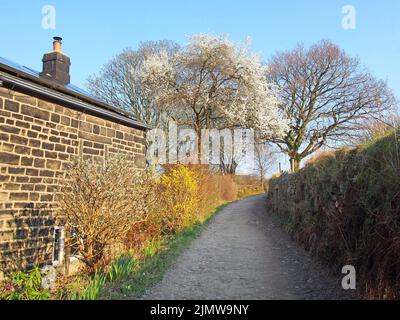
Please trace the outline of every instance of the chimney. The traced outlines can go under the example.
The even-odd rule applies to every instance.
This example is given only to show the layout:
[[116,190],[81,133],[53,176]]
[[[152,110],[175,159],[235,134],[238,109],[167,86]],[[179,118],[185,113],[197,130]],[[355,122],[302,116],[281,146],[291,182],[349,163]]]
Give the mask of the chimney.
[[45,54],[42,59],[43,63],[43,70],[40,74],[40,76],[57,82],[63,85],[66,85],[70,83],[70,76],[69,71],[71,63],[70,62],[70,58],[62,53],[62,37],[53,37],[53,52]]

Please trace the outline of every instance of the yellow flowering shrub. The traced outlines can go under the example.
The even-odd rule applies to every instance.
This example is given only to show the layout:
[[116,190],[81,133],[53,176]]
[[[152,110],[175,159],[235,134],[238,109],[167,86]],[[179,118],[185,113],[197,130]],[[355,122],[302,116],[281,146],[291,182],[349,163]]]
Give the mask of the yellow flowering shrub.
[[189,167],[181,165],[167,167],[165,172],[161,177],[159,181],[160,199],[160,205],[159,209],[165,231],[170,232],[176,232],[190,226],[196,222],[199,205],[200,200],[198,196],[199,187],[196,172],[192,170]]
[[222,203],[236,199],[237,189],[232,177],[228,176],[223,176],[213,173],[208,166],[200,165],[170,165],[163,168],[165,172],[156,180],[157,192],[155,193],[156,199],[152,202],[157,203],[145,219],[135,224],[127,234],[125,242],[126,247],[132,249],[136,253],[140,252],[153,238],[157,238],[177,232],[189,227],[198,222],[202,223],[209,218],[215,208]]

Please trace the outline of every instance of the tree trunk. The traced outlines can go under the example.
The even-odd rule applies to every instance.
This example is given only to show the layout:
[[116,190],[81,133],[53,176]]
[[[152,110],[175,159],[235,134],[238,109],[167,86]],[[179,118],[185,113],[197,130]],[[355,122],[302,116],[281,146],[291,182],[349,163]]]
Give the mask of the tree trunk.
[[197,141],[197,158],[198,164],[202,164],[202,143],[201,126],[200,128],[195,130],[196,131]]
[[301,158],[298,156],[293,156],[295,157],[291,157],[290,160],[291,172],[298,172],[300,170],[300,166]]

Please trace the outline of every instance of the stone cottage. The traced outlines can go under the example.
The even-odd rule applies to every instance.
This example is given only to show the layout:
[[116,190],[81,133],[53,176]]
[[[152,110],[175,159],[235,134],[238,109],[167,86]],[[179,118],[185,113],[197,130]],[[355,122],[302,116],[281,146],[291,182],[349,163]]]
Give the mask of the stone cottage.
[[70,84],[70,59],[62,51],[62,38],[54,37],[53,52],[43,55],[43,72],[37,72],[26,67],[18,65],[0,57],[0,279],[7,270],[24,269],[36,265],[40,266],[61,264],[63,259],[63,228],[57,225],[57,218],[51,209],[58,177],[62,176],[69,159],[74,156],[98,158],[105,158],[111,154],[122,153],[133,155],[137,166],[145,166],[145,133],[148,127],[135,119],[129,114],[116,109],[78,88]]

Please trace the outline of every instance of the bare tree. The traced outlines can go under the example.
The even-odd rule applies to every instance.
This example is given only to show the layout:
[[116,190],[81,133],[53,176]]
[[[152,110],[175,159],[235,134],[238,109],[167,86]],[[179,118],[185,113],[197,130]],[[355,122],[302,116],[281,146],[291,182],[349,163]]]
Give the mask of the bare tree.
[[271,145],[265,142],[259,142],[255,143],[254,150],[254,169],[258,177],[259,177],[262,188],[265,188],[265,178],[267,173],[275,163],[277,160],[277,152],[273,149]]
[[239,160],[238,162],[233,155],[227,162],[225,157],[221,156],[221,161],[219,167],[219,171],[223,174],[225,175],[229,175],[236,174],[236,171],[239,164]]
[[171,41],[164,40],[162,41],[149,41],[140,44],[138,50],[126,49],[120,54],[115,57],[109,62],[105,64],[99,74],[89,77],[88,82],[89,90],[97,97],[112,105],[125,111],[132,112],[136,119],[154,127],[160,127],[162,121],[161,112],[156,106],[152,95],[144,89],[141,81],[140,74],[143,62],[148,56],[156,54],[162,51],[170,55],[174,54],[179,48],[177,44]]
[[376,79],[360,65],[358,59],[350,57],[337,46],[329,41],[324,40],[319,42],[307,49],[300,45],[293,50],[276,54],[270,61],[268,75],[269,79],[280,88],[281,102],[281,109],[290,121],[290,128],[283,138],[272,139],[282,152],[286,153],[290,158],[292,170],[297,171],[300,167],[300,161],[330,142],[345,142],[356,130],[360,129],[360,125],[364,120],[381,114],[395,105],[395,98],[385,82]]
[[233,153],[229,155],[224,154],[224,153],[221,147],[220,162],[218,166],[220,174],[227,175],[232,175],[236,174],[237,169],[239,165],[243,162],[244,158],[243,156]]

